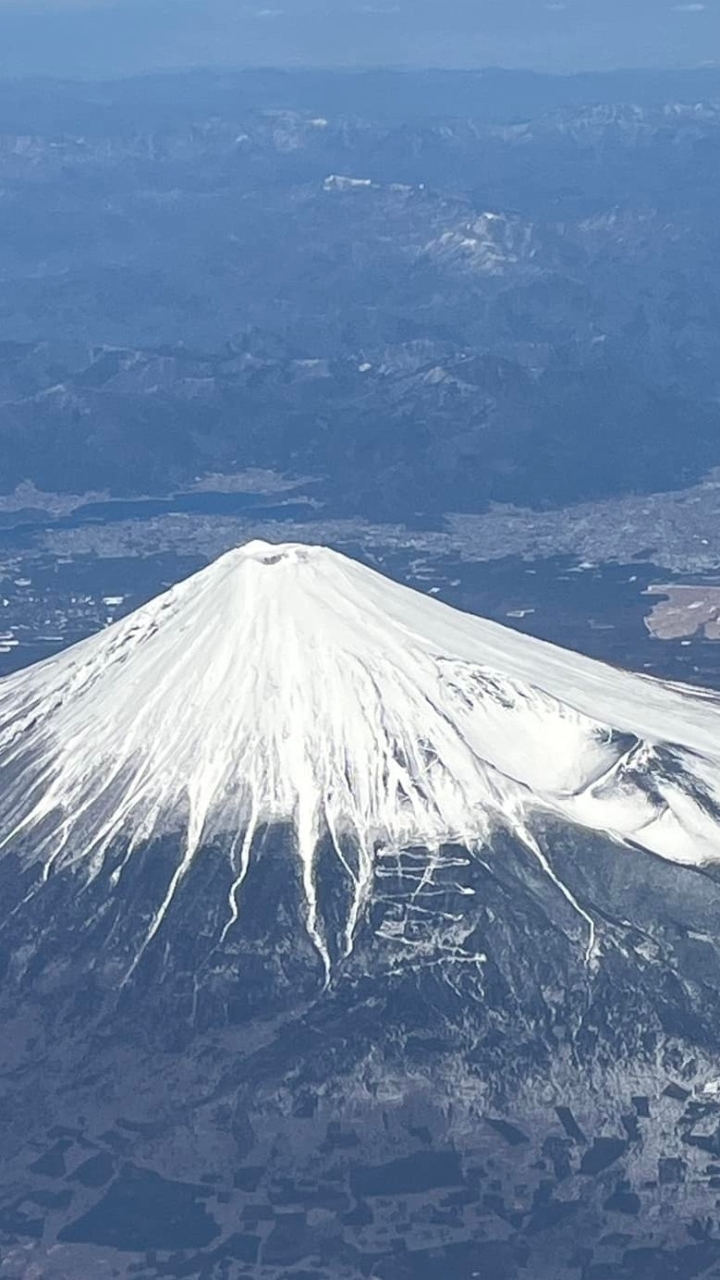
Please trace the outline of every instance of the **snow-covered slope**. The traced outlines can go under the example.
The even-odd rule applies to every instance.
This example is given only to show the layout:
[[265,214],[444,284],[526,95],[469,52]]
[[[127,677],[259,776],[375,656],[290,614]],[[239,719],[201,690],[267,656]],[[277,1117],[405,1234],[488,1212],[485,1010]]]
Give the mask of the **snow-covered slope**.
[[153,939],[195,860],[214,837],[222,838],[232,865],[225,932],[236,926],[242,911],[242,892],[258,824],[276,820],[294,824],[310,936],[324,955],[315,860],[318,839],[329,838],[352,888],[345,933],[348,951],[373,879],[375,857],[411,843],[434,847],[452,840],[475,850],[500,826],[510,828],[548,867],[532,832],[539,815],[553,814],[627,842],[676,861],[697,864],[720,859],[720,715],[716,696],[628,674],[452,609],[323,547],[255,543],[239,548],[98,635],[0,684],[0,850],[43,865],[42,883],[61,870],[85,880],[101,873],[109,850],[124,842],[125,860],[159,833],[178,834],[176,867],[146,935]]

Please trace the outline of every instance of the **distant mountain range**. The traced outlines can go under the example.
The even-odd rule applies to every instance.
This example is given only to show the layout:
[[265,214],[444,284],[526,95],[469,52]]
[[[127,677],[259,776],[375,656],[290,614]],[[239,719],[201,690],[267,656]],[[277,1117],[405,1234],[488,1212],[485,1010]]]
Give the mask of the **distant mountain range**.
[[[2,88],[0,150],[0,483],[6,492],[27,478],[46,490],[164,493],[200,474],[258,465],[316,477],[315,494],[327,507],[386,517],[481,509],[490,499],[540,505],[611,493],[677,487],[720,462],[717,210],[720,113],[712,100],[566,106],[535,117],[451,114],[449,84],[469,106],[467,78],[438,79],[441,114],[431,114],[432,80],[390,77],[384,98],[368,93],[378,79],[249,76],[231,79],[196,76],[79,90],[53,84]],[[427,87],[426,109],[406,106]]]

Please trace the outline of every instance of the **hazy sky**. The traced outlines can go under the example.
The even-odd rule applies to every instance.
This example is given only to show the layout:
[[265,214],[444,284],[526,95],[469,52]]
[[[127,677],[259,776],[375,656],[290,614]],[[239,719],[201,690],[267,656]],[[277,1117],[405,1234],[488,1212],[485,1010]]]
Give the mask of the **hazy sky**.
[[397,65],[402,66],[519,66],[558,71],[649,66],[685,66],[720,62],[720,0],[141,0],[0,0],[0,75],[45,73],[90,76],[201,64],[337,66]]

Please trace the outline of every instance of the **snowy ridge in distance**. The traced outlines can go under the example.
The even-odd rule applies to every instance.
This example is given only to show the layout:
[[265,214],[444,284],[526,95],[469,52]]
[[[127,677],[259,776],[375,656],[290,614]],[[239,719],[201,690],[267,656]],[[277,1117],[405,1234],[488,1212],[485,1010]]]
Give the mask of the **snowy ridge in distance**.
[[417,843],[433,849],[450,840],[476,850],[499,825],[520,837],[552,874],[532,834],[538,814],[552,814],[675,861],[700,865],[720,859],[720,718],[715,695],[626,673],[444,605],[324,547],[254,542],[236,549],[99,634],[56,657],[0,681],[0,857],[12,852],[43,869],[33,893],[53,874],[70,871],[83,881],[101,874],[108,850],[122,840],[126,863],[140,845],[161,834],[178,834],[178,861],[142,948],[156,936],[193,862],[213,837],[223,837],[233,869],[223,938],[239,921],[255,831],[265,822],[286,821],[294,826],[310,936],[329,967],[318,901],[316,854],[319,838],[329,838],[352,889],[344,934],[347,952],[369,893],[377,854]]

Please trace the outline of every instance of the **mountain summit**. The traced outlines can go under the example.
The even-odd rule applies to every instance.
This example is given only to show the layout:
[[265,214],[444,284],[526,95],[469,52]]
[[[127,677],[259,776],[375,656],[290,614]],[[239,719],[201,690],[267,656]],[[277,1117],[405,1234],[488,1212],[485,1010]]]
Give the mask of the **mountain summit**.
[[19,865],[28,903],[61,878],[75,896],[97,881],[108,919],[135,862],[162,848],[141,908],[135,899],[133,942],[126,945],[126,979],[152,942],[168,931],[185,886],[205,866],[216,887],[215,946],[242,929],[245,889],[261,831],[280,824],[288,831],[300,922],[328,977],[336,960],[348,955],[382,867],[415,845],[428,853],[417,883],[426,889],[439,876],[450,845],[476,853],[491,846],[494,832],[507,832],[528,848],[585,921],[589,950],[595,941],[592,916],[556,878],[536,836],[549,817],[605,834],[627,846],[694,866],[720,860],[720,745],[716,696],[626,673],[451,608],[324,547],[256,542],[238,548],[106,630],[63,653],[0,683],[0,857]]

